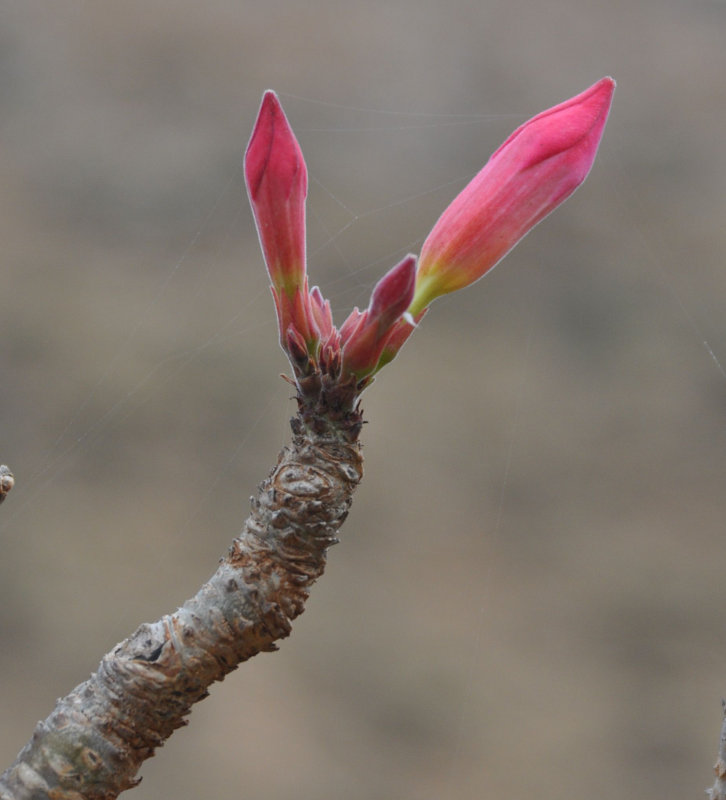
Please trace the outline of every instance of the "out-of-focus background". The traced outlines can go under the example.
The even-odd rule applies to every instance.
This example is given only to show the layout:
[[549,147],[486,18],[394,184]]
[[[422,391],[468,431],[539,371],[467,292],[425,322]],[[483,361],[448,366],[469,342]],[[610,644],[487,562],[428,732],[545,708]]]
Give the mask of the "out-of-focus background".
[[726,46],[725,0],[337,2],[8,0],[0,11],[0,460],[13,468],[18,484],[0,511],[0,761],[6,767],[59,697],[94,670],[102,654],[140,625],[176,608],[209,576],[246,515],[249,497],[287,439],[291,405],[263,266],[243,184],[242,156],[264,88],[278,90],[310,168],[309,269],[342,319],[354,304],[364,306],[375,280],[404,253],[417,250],[439,213],[517,124],[611,73],[620,83],[601,151],[588,183],[475,288],[439,301],[398,359],[364,396],[366,477],[326,572],[280,653],[256,657],[215,689],[144,771],[135,798],[405,799],[698,797],[711,782],[726,681],[726,372]]

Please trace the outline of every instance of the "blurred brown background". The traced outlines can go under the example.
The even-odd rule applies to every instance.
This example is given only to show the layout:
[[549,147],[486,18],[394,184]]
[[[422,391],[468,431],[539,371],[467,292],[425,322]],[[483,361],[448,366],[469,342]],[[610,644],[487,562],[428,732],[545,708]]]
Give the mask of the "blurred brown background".
[[359,799],[697,797],[710,782],[726,685],[726,498],[726,333],[726,46],[725,0],[346,2],[10,0],[0,7],[0,460],[13,468],[18,485],[0,511],[0,763],[7,765],[60,696],[94,670],[102,654],[140,625],[174,609],[206,579],[246,516],[249,495],[286,440],[291,405],[263,267],[243,185],[241,159],[264,88],[276,88],[301,142],[311,175],[309,217],[310,270],[342,320],[353,304],[364,305],[376,278],[408,250],[416,251],[440,211],[517,123],[612,73],[620,83],[601,152],[587,185],[474,289],[438,302],[420,331],[365,396],[367,474],[328,570],[280,653],[256,658],[220,684],[143,772],[137,798]]

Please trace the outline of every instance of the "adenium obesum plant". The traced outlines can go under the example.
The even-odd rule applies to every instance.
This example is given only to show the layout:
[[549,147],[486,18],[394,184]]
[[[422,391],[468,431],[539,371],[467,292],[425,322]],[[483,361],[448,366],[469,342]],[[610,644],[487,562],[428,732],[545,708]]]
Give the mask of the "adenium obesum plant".
[[[334,326],[330,305],[316,286],[309,290],[305,260],[305,202],[307,179],[303,155],[274,93],[266,92],[245,159],[246,180],[277,309],[280,341],[292,367],[299,409],[291,421],[293,437],[251,499],[251,512],[210,579],[176,611],[138,629],[104,656],[97,671],[63,698],[36,730],[13,764],[0,777],[0,800],[79,800],[109,800],[136,784],[139,766],[183,724],[195,703],[207,696],[210,685],[256,654],[276,649],[276,642],[290,634],[292,621],[302,612],[312,584],[324,571],[327,549],[335,543],[362,475],[360,394],[383,366],[393,359],[436,298],[479,280],[532,227],[574,191],[590,171],[608,114],[615,83],[606,77],[581,94],[537,116],[516,130],[442,215],[422,245],[421,257],[407,256],[375,285],[367,309],[355,309],[338,329]],[[8,469],[4,475],[1,490],[8,491],[14,482]]]
[[483,276],[535,225],[574,192],[590,171],[606,123],[615,83],[608,76],[575,97],[541,113],[519,127],[493,154],[489,161],[443,213],[425,240],[419,258],[409,254],[374,286],[367,310],[354,309],[338,330],[333,323],[330,305],[317,286],[309,290],[305,254],[305,206],[308,175],[301,150],[274,91],[265,93],[245,158],[246,181],[276,306],[281,346],[289,358],[302,409],[320,405],[343,416],[353,408],[360,394],[381,368],[393,359],[436,297],[466,287]]

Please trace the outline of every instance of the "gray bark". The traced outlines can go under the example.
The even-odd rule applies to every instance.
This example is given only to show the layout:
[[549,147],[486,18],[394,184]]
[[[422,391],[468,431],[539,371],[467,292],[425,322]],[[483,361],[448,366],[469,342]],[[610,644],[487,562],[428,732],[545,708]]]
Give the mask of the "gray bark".
[[251,513],[211,579],[177,611],[153,623],[144,625],[105,656],[95,674],[59,701],[50,716],[39,724],[12,766],[0,776],[0,800],[107,800],[136,785],[139,766],[178,728],[185,724],[193,704],[207,696],[209,686],[258,653],[276,649],[276,641],[290,634],[292,620],[302,612],[312,583],[323,573],[327,551],[347,515],[354,491],[362,477],[362,459],[357,438],[361,425],[359,412],[336,413],[302,406],[300,414],[292,420],[293,440],[279,455],[277,464],[252,498]]

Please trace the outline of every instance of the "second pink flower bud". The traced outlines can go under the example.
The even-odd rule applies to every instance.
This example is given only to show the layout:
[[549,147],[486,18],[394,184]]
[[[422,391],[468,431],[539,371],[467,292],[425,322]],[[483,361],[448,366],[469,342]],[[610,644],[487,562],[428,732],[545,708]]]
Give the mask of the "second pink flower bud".
[[426,239],[420,256],[415,296],[410,311],[416,315],[439,296],[468,286],[486,273],[533,227],[572,194],[587,176],[592,166],[609,112],[615,83],[607,76],[578,95],[537,115],[515,130],[495,152],[484,167],[443,213]]

